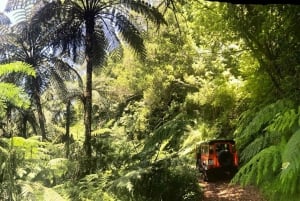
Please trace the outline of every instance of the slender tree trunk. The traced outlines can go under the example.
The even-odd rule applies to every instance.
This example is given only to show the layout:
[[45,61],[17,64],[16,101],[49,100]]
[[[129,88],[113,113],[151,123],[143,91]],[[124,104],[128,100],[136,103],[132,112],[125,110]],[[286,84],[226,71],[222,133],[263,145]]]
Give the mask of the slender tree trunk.
[[6,137],[13,137],[12,128],[12,124],[10,123],[12,123],[11,119],[12,115],[12,109],[9,105],[7,108],[6,115]]
[[92,45],[93,45],[92,40],[94,32],[94,28],[95,24],[93,19],[87,17],[86,22],[86,47],[85,56],[87,65],[86,68],[86,87],[84,95],[84,112],[85,136],[85,140],[84,144],[87,160],[87,173],[90,173],[92,166],[92,154],[91,139],[91,135],[92,113],[92,78],[93,66],[92,61],[93,49]]
[[66,158],[70,157],[69,156],[69,152],[70,138],[70,130],[71,114],[71,102],[69,99],[66,106],[66,132],[65,136],[66,142],[65,141],[66,145]]
[[39,86],[38,83],[37,78],[34,78],[34,98],[37,109],[39,123],[41,131],[42,139],[43,140],[47,140],[47,137],[45,125],[45,119],[40,98],[40,94],[38,86]]
[[27,138],[27,115],[25,114],[22,115],[21,129],[21,133],[22,137]]

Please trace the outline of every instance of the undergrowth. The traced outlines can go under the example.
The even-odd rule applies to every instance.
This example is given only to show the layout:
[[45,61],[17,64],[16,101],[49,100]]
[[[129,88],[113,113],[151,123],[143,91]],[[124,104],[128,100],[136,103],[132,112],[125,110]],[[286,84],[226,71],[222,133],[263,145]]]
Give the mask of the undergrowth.
[[300,191],[300,177],[300,128],[300,106],[294,103],[290,100],[284,99],[268,105],[256,111],[248,112],[241,121],[241,125],[237,130],[236,135],[239,146],[241,152],[240,157],[243,165],[233,180],[234,183],[240,183],[244,185],[253,184],[259,186],[268,198],[273,201],[283,201],[289,199],[289,201],[295,201],[299,199]]

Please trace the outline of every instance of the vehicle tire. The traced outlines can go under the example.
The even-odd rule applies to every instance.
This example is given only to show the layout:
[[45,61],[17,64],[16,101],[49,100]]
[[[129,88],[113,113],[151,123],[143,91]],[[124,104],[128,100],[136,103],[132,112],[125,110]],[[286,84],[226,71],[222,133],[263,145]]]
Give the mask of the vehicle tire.
[[233,165],[233,155],[228,151],[223,150],[219,152],[218,156],[218,160],[221,167],[229,167]]
[[207,182],[209,181],[209,179],[208,174],[206,170],[204,170],[203,173],[203,180]]
[[204,166],[205,165],[201,164],[198,166],[199,174],[200,172],[200,177],[202,181],[208,181],[208,177],[207,170]]

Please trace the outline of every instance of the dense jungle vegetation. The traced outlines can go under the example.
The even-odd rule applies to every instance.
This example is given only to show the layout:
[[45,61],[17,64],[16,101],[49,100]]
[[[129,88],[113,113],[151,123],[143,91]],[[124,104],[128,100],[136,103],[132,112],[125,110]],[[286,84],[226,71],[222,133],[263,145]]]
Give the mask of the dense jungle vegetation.
[[5,12],[0,15],[0,200],[49,200],[158,201],[201,201],[203,193],[198,183],[193,150],[196,144],[204,140],[217,138],[236,139],[241,167],[231,182],[245,185],[256,185],[270,201],[281,200],[295,201],[299,199],[300,187],[300,6],[284,4],[250,5],[223,3],[199,0],[185,1],[88,0],[52,0],[8,0]]

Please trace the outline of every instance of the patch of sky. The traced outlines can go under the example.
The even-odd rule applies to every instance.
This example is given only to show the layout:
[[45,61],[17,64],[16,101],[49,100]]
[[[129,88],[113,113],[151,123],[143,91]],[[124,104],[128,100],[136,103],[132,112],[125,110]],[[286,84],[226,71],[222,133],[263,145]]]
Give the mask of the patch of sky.
[[7,2],[7,0],[0,0],[0,12],[4,12],[5,7]]

